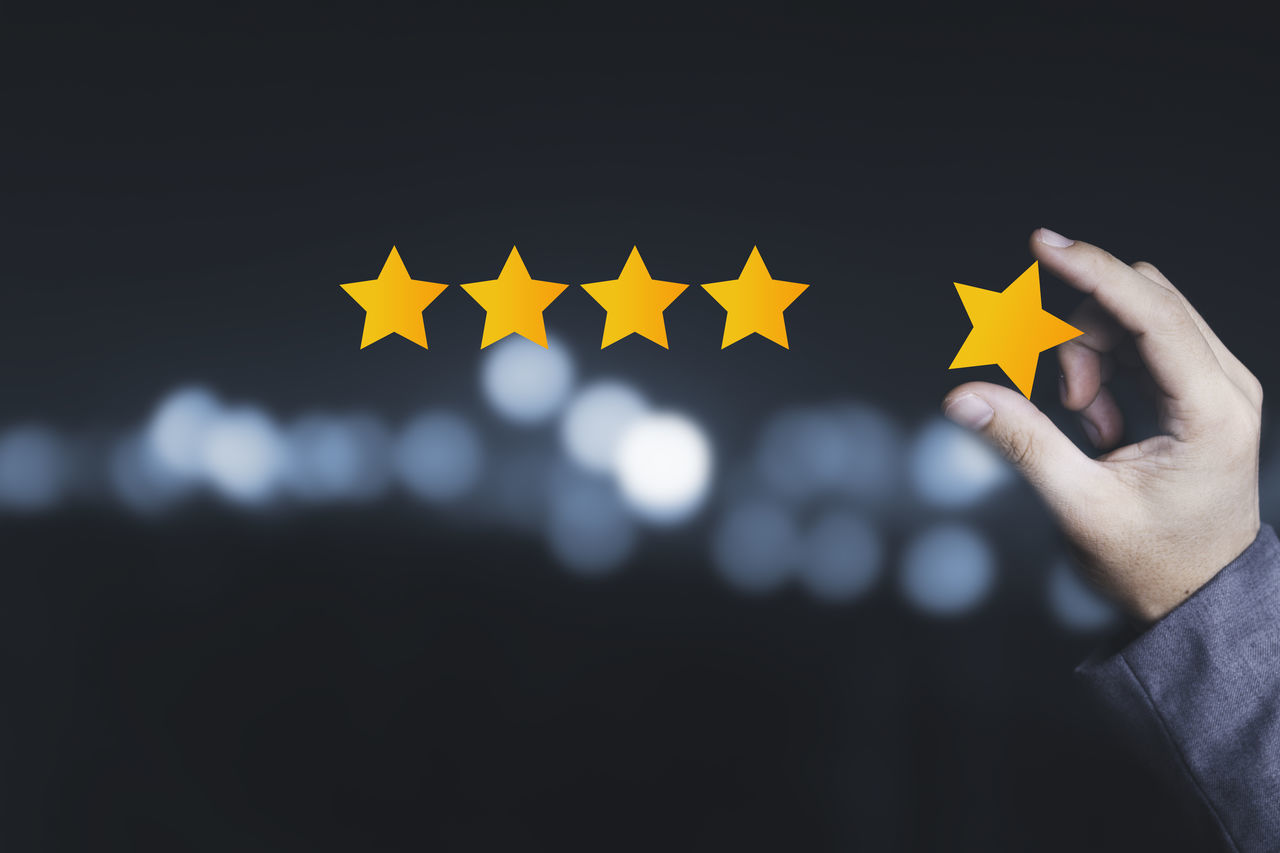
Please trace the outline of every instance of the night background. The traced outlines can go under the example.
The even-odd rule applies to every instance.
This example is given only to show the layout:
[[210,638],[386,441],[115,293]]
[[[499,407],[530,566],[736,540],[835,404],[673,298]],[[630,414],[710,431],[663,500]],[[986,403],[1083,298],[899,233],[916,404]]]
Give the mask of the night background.
[[[369,23],[323,7],[267,36],[220,31],[256,14],[233,4],[201,34],[145,33],[104,11],[9,28],[0,85],[3,291],[0,324],[0,847],[6,850],[1205,850],[1214,836],[1108,725],[1071,670],[1127,626],[1067,570],[1064,544],[1032,491],[974,440],[940,420],[942,395],[969,378],[1007,382],[997,369],[946,370],[970,327],[952,282],[1002,290],[1031,263],[1026,238],[1039,225],[1160,267],[1272,394],[1280,385],[1273,328],[1279,304],[1269,245],[1279,231],[1275,48],[1259,20],[1077,8],[1011,15],[917,9],[809,17],[761,7],[390,12]],[[338,285],[376,277],[393,244],[413,277],[452,285],[495,278],[514,244],[534,277],[572,285],[545,313],[550,351],[508,340],[480,351],[484,309],[453,285],[425,310],[429,351],[394,336],[359,350],[364,313]],[[627,492],[626,472],[591,470],[590,458],[626,406],[691,425],[709,450],[709,473],[681,506],[657,506]],[[694,284],[665,311],[669,351],[636,336],[599,349],[604,313],[577,285],[615,278],[634,244],[655,278]],[[755,245],[775,278],[811,285],[786,312],[789,351],[756,335],[720,350],[725,311],[696,285],[736,278]],[[1263,438],[1263,521],[1280,522],[1280,433],[1268,417]],[[1058,403],[1056,358],[1042,356],[1033,399],[1080,442],[1084,434]],[[1080,295],[1045,275],[1044,308],[1066,318]]]

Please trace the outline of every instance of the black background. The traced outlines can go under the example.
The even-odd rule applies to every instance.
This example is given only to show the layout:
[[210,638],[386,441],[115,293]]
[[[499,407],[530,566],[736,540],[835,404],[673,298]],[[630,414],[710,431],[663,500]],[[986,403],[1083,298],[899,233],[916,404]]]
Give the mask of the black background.
[[[321,9],[267,19],[277,33],[232,32],[263,13],[230,5],[182,34],[99,10],[10,30],[3,83],[4,297],[0,309],[0,421],[37,416],[65,426],[124,427],[170,387],[195,378],[286,415],[318,405],[405,415],[429,399],[472,400],[482,314],[454,287],[427,311],[428,353],[400,340],[356,352],[359,314],[334,285],[372,277],[394,242],[414,276],[453,283],[492,278],[515,243],[535,277],[574,283],[612,278],[635,243],[655,277],[694,283],[732,278],[756,244],[776,277],[813,285],[788,312],[789,352],[758,338],[719,351],[720,308],[692,289],[668,313],[669,353],[633,338],[599,352],[599,310],[583,294],[567,293],[546,314],[589,371],[629,375],[666,403],[698,413],[731,456],[781,404],[852,395],[878,401],[908,419],[924,417],[959,378],[944,370],[968,326],[950,282],[1003,287],[1027,266],[1026,236],[1040,224],[1161,267],[1268,388],[1280,377],[1271,331],[1278,306],[1268,245],[1276,232],[1275,51],[1261,25],[1229,12],[1064,8],[1019,12],[847,9],[812,17],[782,7],[404,10]],[[621,577],[593,584],[563,576],[535,540],[480,535],[401,506],[255,519],[207,506],[155,526],[92,506],[0,523],[3,831],[11,850],[1204,849],[1203,825],[1127,752],[1070,679],[1093,640],[1063,636],[1012,577],[979,618],[952,624],[917,618],[885,591],[852,608],[819,608],[795,591],[759,600],[733,595],[712,580],[693,534],[651,539]],[[1045,307],[1065,315],[1077,300],[1064,285],[1045,283]],[[1055,409],[1052,359],[1042,359],[1036,402]],[[1043,521],[1027,536],[1058,545]]]

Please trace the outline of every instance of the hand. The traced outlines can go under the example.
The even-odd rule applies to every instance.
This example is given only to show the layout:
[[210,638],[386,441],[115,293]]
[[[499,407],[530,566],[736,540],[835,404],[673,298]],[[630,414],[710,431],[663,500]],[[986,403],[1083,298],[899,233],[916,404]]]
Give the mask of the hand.
[[1088,577],[1140,620],[1155,621],[1171,611],[1250,545],[1260,529],[1258,475],[1262,389],[1257,379],[1230,353],[1190,304],[1153,265],[1142,263],[1127,265],[1100,248],[1041,229],[1032,234],[1030,249],[1041,265],[1090,297],[1068,321],[1084,335],[1059,347],[1063,405],[1080,414],[1087,437],[1102,451],[1116,446],[1124,423],[1115,399],[1106,384],[1116,367],[1116,356],[1136,349],[1138,367],[1155,389],[1161,434],[1090,459],[1059,431],[1046,416],[1016,390],[978,381],[958,386],[944,399],[944,413],[955,422],[983,433],[1023,473],[1044,499],[1073,545]]

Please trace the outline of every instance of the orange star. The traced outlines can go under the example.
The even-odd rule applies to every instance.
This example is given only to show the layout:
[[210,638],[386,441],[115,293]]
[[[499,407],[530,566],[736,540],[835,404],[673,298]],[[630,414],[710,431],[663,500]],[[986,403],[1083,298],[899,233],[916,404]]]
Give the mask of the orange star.
[[398,334],[424,348],[428,346],[422,314],[426,307],[446,289],[447,285],[411,279],[394,245],[377,279],[340,285],[366,312],[360,349],[393,333]]
[[753,333],[757,333],[785,348],[789,348],[783,312],[809,285],[772,279],[757,248],[753,248],[741,274],[736,280],[706,284],[702,286],[727,312],[722,345],[722,349]]
[[498,278],[494,280],[461,285],[463,289],[487,311],[481,342],[481,349],[511,334],[518,334],[544,347],[548,346],[542,312],[566,289],[567,285],[532,279],[514,246]]
[[1041,303],[1038,263],[1034,263],[1001,293],[955,283],[973,327],[951,365],[950,369],[997,364],[1026,397],[1030,399],[1039,353],[1079,336],[1082,332],[1044,310]]
[[601,347],[603,349],[631,334],[636,333],[668,349],[663,312],[685,289],[688,285],[652,279],[637,249],[633,248],[618,279],[582,285],[583,289],[607,311]]

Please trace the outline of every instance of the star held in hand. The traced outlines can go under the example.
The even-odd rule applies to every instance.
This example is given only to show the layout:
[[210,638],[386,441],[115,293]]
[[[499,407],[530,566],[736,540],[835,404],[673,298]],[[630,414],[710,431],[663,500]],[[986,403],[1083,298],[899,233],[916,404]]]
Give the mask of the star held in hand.
[[951,365],[951,369],[995,364],[1002,370],[1026,397],[1030,398],[1039,354],[1081,335],[1080,331],[1041,308],[1040,280],[1036,261],[1001,293],[956,283],[956,287],[973,327]]

